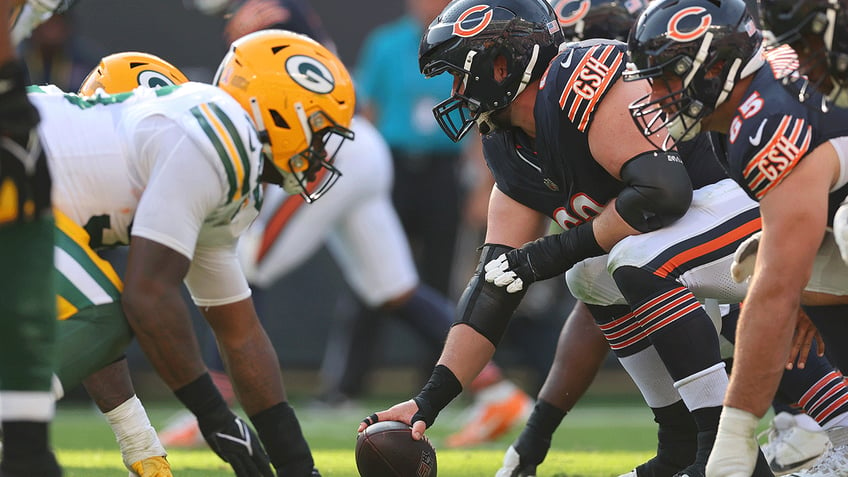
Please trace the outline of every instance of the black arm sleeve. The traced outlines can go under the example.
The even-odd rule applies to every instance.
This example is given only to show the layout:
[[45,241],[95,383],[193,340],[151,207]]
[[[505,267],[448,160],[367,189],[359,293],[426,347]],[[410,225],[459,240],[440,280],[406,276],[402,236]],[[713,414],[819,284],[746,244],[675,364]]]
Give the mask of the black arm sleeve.
[[505,288],[496,286],[486,281],[484,267],[491,260],[514,249],[503,245],[491,244],[485,244],[482,249],[479,264],[469,282],[458,303],[455,325],[462,323],[470,326],[489,340],[493,345],[497,346],[506,328],[511,317],[524,295],[524,291],[517,293],[508,293]]
[[682,217],[688,209],[692,199],[692,186],[686,169],[678,154],[673,151],[653,151],[640,154],[627,161],[621,169],[621,178],[627,187],[619,193],[615,206],[618,213],[630,226],[643,233],[653,231],[668,225]]

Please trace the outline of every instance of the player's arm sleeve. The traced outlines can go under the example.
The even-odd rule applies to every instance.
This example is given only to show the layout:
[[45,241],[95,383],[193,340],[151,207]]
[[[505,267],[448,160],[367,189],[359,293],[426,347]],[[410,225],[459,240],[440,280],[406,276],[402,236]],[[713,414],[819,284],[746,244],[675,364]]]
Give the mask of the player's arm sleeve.
[[140,163],[154,164],[143,192],[133,220],[131,235],[145,238],[169,247],[192,260],[200,231],[205,220],[225,199],[227,188],[218,172],[193,141],[174,122],[157,120],[146,123],[148,129],[140,128],[135,138],[139,146]]

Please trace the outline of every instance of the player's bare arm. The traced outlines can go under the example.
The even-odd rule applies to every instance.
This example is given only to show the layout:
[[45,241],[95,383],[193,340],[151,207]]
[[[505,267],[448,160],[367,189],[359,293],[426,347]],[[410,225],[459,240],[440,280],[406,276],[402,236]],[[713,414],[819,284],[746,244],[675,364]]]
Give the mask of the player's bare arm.
[[[601,255],[625,237],[658,229],[675,221],[685,213],[691,200],[692,188],[687,172],[676,152],[659,151],[629,118],[628,105],[649,91],[647,81],[629,82],[617,81],[599,105],[588,134],[593,157],[611,175],[622,181],[626,186],[615,200],[607,204],[603,212],[591,221],[572,228],[558,235],[544,238],[505,255],[489,266],[492,271],[489,277],[497,286],[506,286],[511,293],[521,290],[534,281],[549,278],[565,271],[579,261],[592,256]],[[617,140],[608,140],[612,130]]]
[[223,358],[227,365],[228,373],[233,381],[236,390],[250,390],[239,394],[240,402],[246,413],[252,415],[278,402],[281,397],[285,400],[285,395],[281,381],[268,380],[261,371],[273,365],[277,360],[277,356],[272,351],[273,347],[263,329],[256,312],[252,298],[246,299],[220,306],[200,307],[202,313],[217,337]]
[[[488,225],[481,264],[460,301],[458,314],[460,323],[451,328],[434,374],[444,374],[436,380],[444,380],[450,384],[439,383],[440,387],[451,388],[456,394],[444,396],[449,401],[475,378],[494,354],[495,346],[510,317],[512,303],[503,304],[498,296],[504,294],[501,290],[494,290],[494,296],[483,305],[478,304],[482,299],[476,298],[482,287],[493,287],[483,281],[482,269],[487,251],[494,245],[506,250],[537,238],[544,234],[547,220],[543,215],[513,200],[495,187],[491,196],[488,213]],[[442,407],[422,410],[419,405],[421,394],[414,400],[410,400],[369,416],[359,426],[360,432],[369,425],[382,420],[397,420],[413,426],[413,438],[419,439]]]
[[[129,251],[125,279],[123,305],[127,318],[152,365],[171,389],[177,389],[191,382],[207,370],[199,358],[200,352],[191,322],[187,306],[181,294],[181,284],[189,269],[189,259],[175,250],[143,237],[133,236]],[[184,365],[179,368],[169,366],[173,362],[180,362]]]
[[839,171],[829,145],[824,144],[811,153],[777,186],[762,199],[760,206],[763,222],[763,234],[754,273],[737,331],[735,370],[730,381],[725,405],[761,416],[767,411],[788,358],[802,291],[810,277],[813,261],[825,231],[828,189]]

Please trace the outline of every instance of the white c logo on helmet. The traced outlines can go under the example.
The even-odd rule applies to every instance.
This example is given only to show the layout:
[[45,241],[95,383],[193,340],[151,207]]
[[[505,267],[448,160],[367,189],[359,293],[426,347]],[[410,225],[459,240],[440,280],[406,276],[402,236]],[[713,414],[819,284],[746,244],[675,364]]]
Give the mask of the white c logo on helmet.
[[322,63],[316,59],[308,56],[300,55],[294,55],[287,59],[285,66],[288,74],[297,84],[310,91],[321,94],[326,94],[332,91],[335,86],[335,81],[333,76],[329,69]]
[[676,41],[683,42],[694,40],[704,34],[710,26],[712,21],[711,15],[707,14],[700,16],[700,23],[694,28],[689,31],[681,31],[678,24],[687,16],[704,14],[706,10],[704,7],[695,6],[682,9],[676,13],[670,18],[667,26],[668,36]]
[[169,78],[165,75],[157,71],[151,70],[145,70],[138,73],[137,80],[139,85],[151,88],[170,86],[175,85],[174,81]]

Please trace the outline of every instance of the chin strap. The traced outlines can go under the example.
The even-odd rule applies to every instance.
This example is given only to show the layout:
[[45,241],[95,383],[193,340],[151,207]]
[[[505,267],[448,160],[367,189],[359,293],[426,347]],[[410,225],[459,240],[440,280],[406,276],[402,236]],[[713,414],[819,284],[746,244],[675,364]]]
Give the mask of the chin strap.
[[530,82],[532,77],[532,73],[537,62],[540,49],[539,44],[535,44],[533,50],[530,61],[525,69],[520,83],[516,91],[515,96],[516,97],[523,91]]

